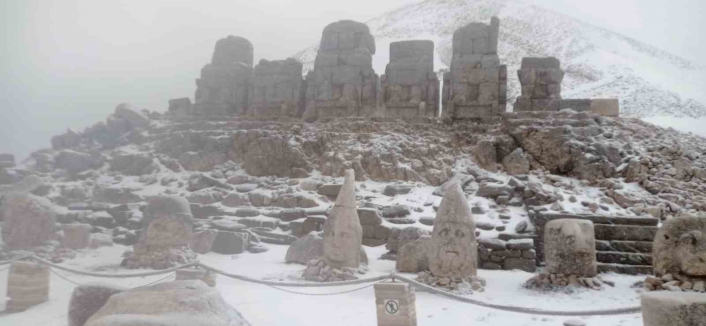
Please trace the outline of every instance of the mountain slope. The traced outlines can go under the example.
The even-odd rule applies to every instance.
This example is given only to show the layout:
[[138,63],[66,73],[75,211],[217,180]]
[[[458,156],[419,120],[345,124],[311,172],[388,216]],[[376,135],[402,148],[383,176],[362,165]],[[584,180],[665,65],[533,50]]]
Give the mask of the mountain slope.
[[[389,60],[389,42],[413,39],[432,39],[436,45],[436,69],[448,68],[451,58],[451,36],[456,29],[474,21],[487,23],[492,16],[497,16],[501,19],[499,54],[511,73],[509,80],[509,95],[511,103],[519,93],[519,83],[514,73],[519,67],[522,56],[554,56],[560,59],[566,72],[562,94],[566,98],[619,97],[624,115],[642,117],[653,116],[706,117],[706,96],[702,91],[706,86],[706,71],[703,67],[668,52],[553,11],[512,0],[430,0],[398,9],[366,22],[376,38],[378,52],[374,58],[374,67],[378,73],[382,73]],[[306,68],[311,69],[318,49],[317,44],[294,56],[303,62]]]

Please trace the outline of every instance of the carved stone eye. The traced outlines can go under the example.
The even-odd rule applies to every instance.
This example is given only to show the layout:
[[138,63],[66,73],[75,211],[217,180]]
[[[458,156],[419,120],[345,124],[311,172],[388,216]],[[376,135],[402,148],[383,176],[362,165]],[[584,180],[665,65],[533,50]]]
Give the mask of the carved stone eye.
[[448,236],[450,231],[449,230],[448,228],[446,228],[442,229],[439,233],[439,235],[444,236]]
[[679,241],[681,244],[688,245],[696,245],[697,242],[696,235],[691,233],[686,233],[682,235],[681,235],[679,239]]
[[459,238],[463,238],[465,235],[461,230],[456,230],[455,235],[455,236]]
[[569,236],[567,236],[566,239],[567,244],[571,244],[575,243],[575,236],[571,235]]

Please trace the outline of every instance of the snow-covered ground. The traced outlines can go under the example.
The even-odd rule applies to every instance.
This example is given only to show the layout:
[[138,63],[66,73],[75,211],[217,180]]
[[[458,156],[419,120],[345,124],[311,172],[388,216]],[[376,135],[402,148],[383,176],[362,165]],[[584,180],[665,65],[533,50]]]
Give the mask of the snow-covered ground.
[[[337,295],[315,296],[288,293],[270,287],[218,276],[217,286],[226,301],[235,307],[255,326],[273,325],[340,326],[376,325],[374,290],[371,286],[355,292]],[[639,305],[639,292],[630,286],[643,277],[609,274],[602,277],[616,282],[615,288],[608,287],[601,291],[581,290],[571,294],[554,292],[542,293],[524,289],[521,284],[533,275],[519,271],[499,271],[479,270],[479,275],[487,279],[486,292],[471,295],[475,299],[497,304],[553,310],[588,310],[621,308]],[[463,303],[423,292],[418,292],[416,305],[418,324],[423,325],[551,326],[558,325],[569,319],[583,319],[588,325],[605,326],[615,325],[626,326],[642,325],[641,314],[600,317],[560,317],[512,313],[485,308]],[[201,256],[200,261],[231,273],[275,281],[291,281],[297,279],[304,266],[284,263],[284,257],[288,246],[267,245],[270,249],[267,253],[256,254],[244,253],[239,255],[227,256],[211,253]],[[67,325],[67,308],[74,285],[52,274],[51,281],[50,300],[22,313],[0,315],[0,325],[6,326],[15,325]],[[91,271],[130,273],[118,266],[126,246],[117,245],[79,253],[78,258],[65,262],[64,266]],[[104,279],[75,275],[61,271],[56,272],[79,284],[98,281],[132,287],[144,285],[162,279],[164,275],[133,279]],[[362,277],[372,277],[394,272],[394,262],[376,259],[385,252],[384,247],[366,248],[370,261],[370,271]],[[291,291],[320,294],[339,292],[360,288],[365,284],[340,287],[310,288],[286,288]],[[6,293],[7,270],[0,273],[0,293]]]

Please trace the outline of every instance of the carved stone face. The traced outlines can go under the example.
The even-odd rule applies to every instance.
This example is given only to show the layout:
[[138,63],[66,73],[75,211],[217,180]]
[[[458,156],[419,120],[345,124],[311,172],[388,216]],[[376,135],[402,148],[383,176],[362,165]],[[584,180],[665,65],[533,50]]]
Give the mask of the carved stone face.
[[706,218],[702,217],[677,217],[666,221],[659,230],[655,238],[653,246],[654,267],[656,274],[661,275],[669,273],[686,275],[691,276],[706,276]]
[[545,227],[544,240],[545,258],[549,272],[569,275],[592,276],[596,274],[596,265],[595,242],[593,223],[587,220],[571,219],[559,219],[548,222]]
[[324,231],[324,255],[329,263],[330,265],[337,266],[357,267],[357,263],[359,260],[362,232],[353,227],[347,227],[341,224],[337,225],[333,224],[329,229]]
[[438,277],[465,277],[476,275],[477,263],[477,246],[474,231],[469,224],[465,224],[452,222],[440,222],[435,225],[432,237],[432,247],[430,259],[430,269],[433,274]]

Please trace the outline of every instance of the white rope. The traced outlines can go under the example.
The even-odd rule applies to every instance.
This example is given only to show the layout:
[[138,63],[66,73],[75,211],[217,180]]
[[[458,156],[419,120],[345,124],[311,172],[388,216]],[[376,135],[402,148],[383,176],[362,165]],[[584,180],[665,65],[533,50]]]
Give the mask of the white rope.
[[13,262],[22,260],[33,257],[35,255],[30,254],[29,255],[25,255],[17,258],[4,261],[0,262],[0,266],[3,265],[10,264]]
[[354,292],[368,288],[375,285],[375,283],[364,286],[350,290],[340,292],[328,293],[310,293],[298,292],[284,289],[271,285],[266,285],[277,290],[289,293],[301,295],[318,296],[323,296],[336,295],[349,293]]
[[434,294],[459,301],[493,309],[519,313],[541,315],[564,316],[589,316],[612,315],[617,315],[639,313],[641,312],[641,306],[615,309],[586,311],[555,311],[531,308],[499,305],[476,300],[438,289],[428,285],[408,278],[403,276],[396,275],[395,278],[414,285]]
[[97,277],[110,278],[129,278],[144,277],[149,276],[160,275],[169,273],[174,272],[179,269],[190,267],[198,265],[198,262],[195,262],[183,265],[168,269],[150,272],[137,273],[123,274],[113,274],[97,273],[82,271],[70,268],[55,264],[43,259],[33,256],[32,259],[40,263],[62,270],[70,272],[81,275]]

